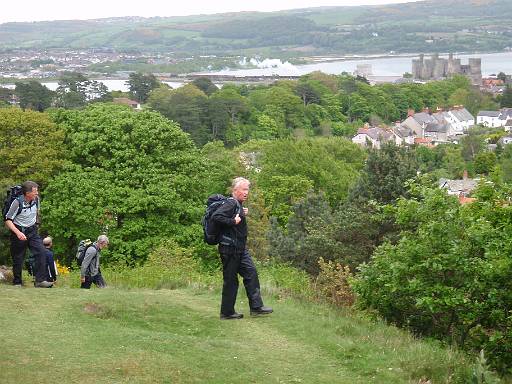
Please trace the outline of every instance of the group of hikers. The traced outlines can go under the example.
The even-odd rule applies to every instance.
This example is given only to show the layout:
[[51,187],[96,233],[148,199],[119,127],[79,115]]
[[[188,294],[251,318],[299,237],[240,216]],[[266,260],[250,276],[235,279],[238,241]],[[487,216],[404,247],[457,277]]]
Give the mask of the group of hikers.
[[[223,200],[211,215],[211,220],[218,229],[218,240],[213,243],[217,244],[223,268],[223,283],[220,316],[221,320],[241,319],[244,315],[234,310],[239,286],[238,274],[242,277],[248,299],[250,314],[254,316],[271,314],[273,309],[264,305],[262,300],[258,275],[255,265],[246,247],[248,231],[246,217],[250,211],[243,204],[249,196],[250,181],[242,177],[238,177],[233,180],[231,197]],[[22,287],[22,268],[27,247],[34,258],[33,272],[35,288],[51,288],[55,283],[57,276],[52,249],[52,239],[48,237],[41,239],[38,230],[38,222],[40,205],[38,184],[32,181],[27,181],[22,184],[19,196],[13,199],[7,207],[4,216],[5,225],[10,231],[10,245],[13,267],[13,286]],[[107,235],[100,235],[95,242],[86,248],[80,271],[81,288],[89,289],[93,283],[102,289],[107,286],[101,274],[100,264],[101,250],[110,245]]]
[[[21,193],[13,198],[6,210],[4,217],[5,225],[10,231],[10,246],[13,268],[13,286],[18,287],[23,287],[22,269],[26,252],[28,247],[34,261],[31,267],[34,278],[34,287],[39,288],[52,288],[57,278],[57,271],[54,260],[51,237],[41,238],[38,231],[38,222],[40,205],[38,184],[32,181],[26,181],[21,186]],[[108,236],[100,235],[97,241],[88,248],[81,266],[81,288],[89,289],[93,283],[102,288],[106,286],[99,267],[100,259],[100,250],[108,246]]]

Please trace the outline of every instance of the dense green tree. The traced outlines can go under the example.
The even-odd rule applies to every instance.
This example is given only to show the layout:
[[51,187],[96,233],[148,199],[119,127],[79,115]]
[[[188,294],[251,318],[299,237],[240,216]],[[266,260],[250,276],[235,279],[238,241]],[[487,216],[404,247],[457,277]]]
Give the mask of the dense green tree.
[[145,103],[147,100],[151,91],[159,87],[160,83],[156,77],[152,74],[144,74],[140,72],[130,73],[127,83],[129,87],[129,92],[133,98],[141,103]]
[[485,151],[479,153],[475,156],[474,163],[474,169],[475,173],[488,175],[494,168],[497,162],[496,156],[494,152]]
[[37,81],[32,80],[27,83],[23,82],[15,82],[15,93],[22,109],[30,109],[41,112],[45,110],[51,106],[55,93]]
[[479,133],[474,130],[470,130],[466,136],[462,137],[460,142],[461,146],[462,154],[463,158],[467,161],[473,161],[477,154],[484,150],[485,146],[485,142],[483,137]]
[[[64,164],[66,156],[64,148],[64,132],[55,125],[46,114],[28,110],[24,111],[18,108],[12,107],[8,108],[0,108],[0,188],[2,200],[5,196],[5,190],[10,186],[20,184],[27,180],[37,181],[43,190],[52,177],[57,174]],[[0,264],[7,264],[9,259],[8,254],[8,232],[2,224],[0,231]],[[48,221],[43,215],[43,225]]]
[[[260,89],[250,92],[249,99],[253,107],[261,111],[270,111],[282,113],[284,117],[284,124],[287,130],[290,132],[297,128],[302,128],[303,124],[303,104],[301,99],[293,93],[293,88],[282,83],[280,86],[274,86],[264,89]],[[275,115],[269,114],[273,117]]]
[[380,149],[371,149],[362,172],[358,181],[351,193],[351,200],[355,201],[364,200],[375,200],[381,203],[390,203],[407,194],[406,182],[416,176],[418,167],[414,153],[409,148],[396,146],[392,143],[387,143]]
[[46,114],[33,111],[24,111],[18,108],[11,107],[0,109],[0,184],[2,188],[15,183],[19,184],[26,180],[33,180],[44,186],[48,181],[62,166],[66,155],[63,147],[64,139],[64,132],[55,125]]
[[476,116],[480,110],[493,110],[498,109],[498,105],[494,101],[491,95],[482,93],[480,90],[475,89],[471,89],[459,88],[453,92],[448,101],[448,106],[462,105],[474,116]]
[[14,90],[8,88],[0,87],[0,107],[7,107],[11,105],[12,98],[14,94]]
[[512,108],[512,86],[508,85],[507,85],[500,99],[500,104],[502,108]]
[[214,93],[218,91],[220,89],[207,77],[198,77],[193,80],[192,83],[194,85],[201,90],[208,96],[210,96]]
[[[257,163],[254,168],[259,170],[254,176],[265,200],[271,202],[285,203],[291,205],[305,196],[309,188],[307,184],[310,182],[314,191],[325,193],[328,200],[334,206],[347,197],[349,189],[353,184],[364,161],[364,152],[356,145],[343,138],[321,138],[289,139],[251,143],[241,146],[242,151],[256,154]],[[278,191],[285,186],[289,187],[291,200],[285,200],[286,191]],[[271,207],[271,215],[276,216],[277,205]],[[279,222],[284,222],[285,218],[281,214]],[[284,208],[280,207],[279,211],[284,213]],[[296,187],[291,180],[295,180]],[[292,188],[296,188],[292,193]]]
[[171,89],[163,87],[158,88],[152,91],[148,100],[148,105],[159,112],[166,117],[180,124],[181,129],[190,134],[195,143],[199,145],[203,145],[211,138],[205,121],[208,105],[207,106],[208,98],[202,91],[192,84],[188,84],[176,89]]
[[189,137],[174,124],[157,113],[148,111],[136,112],[127,107],[113,105],[97,104],[82,110],[56,110],[51,116],[66,132],[67,150],[73,164],[51,181],[45,192],[44,214],[47,218],[47,227],[55,239],[56,249],[70,256],[79,239],[95,237],[102,232],[107,232],[112,242],[106,261],[119,260],[131,264],[145,259],[153,246],[170,237],[188,246],[201,241],[198,223],[202,204],[205,200],[208,189],[204,162]]

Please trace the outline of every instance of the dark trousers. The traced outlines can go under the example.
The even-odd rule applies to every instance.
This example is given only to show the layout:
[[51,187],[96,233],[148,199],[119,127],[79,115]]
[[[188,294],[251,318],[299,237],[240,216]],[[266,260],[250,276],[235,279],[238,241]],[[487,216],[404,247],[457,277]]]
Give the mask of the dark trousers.
[[100,288],[104,288],[106,287],[106,283],[101,274],[101,273],[96,274],[98,275],[92,276],[85,276],[85,282],[81,283],[81,288],[87,289],[91,289],[90,288],[92,284],[93,283]]
[[38,282],[44,281],[46,276],[46,256],[45,258],[46,249],[43,244],[42,240],[37,231],[37,226],[35,225],[28,228],[16,227],[24,233],[27,238],[27,241],[22,241],[11,231],[10,239],[11,247],[11,254],[13,262],[13,284],[22,284],[22,268],[27,247],[29,248],[35,260],[34,271],[35,281]]
[[219,251],[223,267],[223,283],[221,309],[221,313],[225,315],[232,315],[235,311],[235,304],[239,285],[238,274],[242,276],[250,308],[254,309],[263,306],[260,290],[260,285],[257,272],[251,256],[247,250],[237,250],[233,247],[219,245]]

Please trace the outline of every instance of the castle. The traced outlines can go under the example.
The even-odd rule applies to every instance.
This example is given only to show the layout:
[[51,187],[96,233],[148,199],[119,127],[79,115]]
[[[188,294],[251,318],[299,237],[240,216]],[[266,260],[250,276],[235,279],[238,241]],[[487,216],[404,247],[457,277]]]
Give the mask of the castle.
[[470,78],[473,85],[481,85],[482,81],[481,62],[481,58],[468,58],[468,65],[461,65],[461,59],[454,59],[452,53],[450,53],[448,59],[440,58],[438,54],[433,54],[431,59],[424,59],[424,55],[421,53],[419,59],[412,59],[412,74],[414,79],[426,80],[430,80],[446,78],[456,74],[461,74]]

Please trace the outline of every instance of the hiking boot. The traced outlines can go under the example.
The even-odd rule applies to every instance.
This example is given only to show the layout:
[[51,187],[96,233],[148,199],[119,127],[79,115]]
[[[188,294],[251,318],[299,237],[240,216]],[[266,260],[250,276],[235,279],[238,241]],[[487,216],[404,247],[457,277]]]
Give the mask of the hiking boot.
[[22,284],[13,284],[13,287],[18,288],[22,288]]
[[34,285],[37,288],[51,288],[53,285],[53,283],[46,281],[43,281],[39,282],[35,282]]
[[221,313],[220,315],[220,319],[223,320],[228,320],[241,319],[243,318],[243,314],[234,312],[236,313],[234,313],[230,315],[226,315]]
[[263,307],[255,308],[251,309],[250,312],[251,316],[264,315],[269,314],[273,312],[273,310],[271,307],[261,306]]

